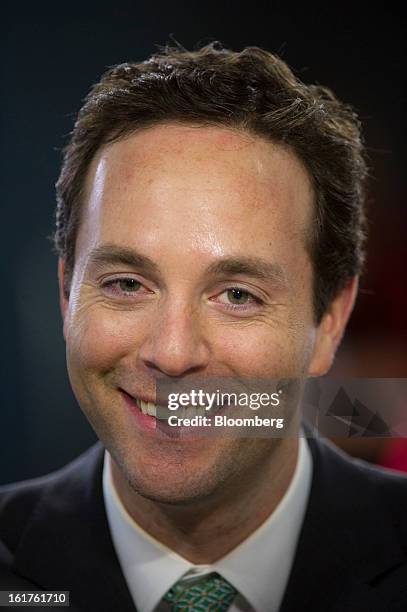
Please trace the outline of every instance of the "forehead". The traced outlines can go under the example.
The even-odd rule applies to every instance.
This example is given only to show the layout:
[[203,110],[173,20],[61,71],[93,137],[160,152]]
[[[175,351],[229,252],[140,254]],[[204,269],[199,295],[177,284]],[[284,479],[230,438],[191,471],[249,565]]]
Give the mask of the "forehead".
[[[87,176],[86,187],[88,192],[103,180],[105,189],[124,182],[129,184],[142,178],[156,178],[157,173],[162,178],[168,178],[169,174],[179,173],[179,177],[184,183],[193,173],[195,180],[200,173],[208,185],[220,178],[226,180],[228,174],[235,185],[238,179],[238,187],[257,189],[262,182],[264,188],[277,192],[282,186],[293,198],[297,189],[311,191],[309,176],[303,164],[293,152],[287,147],[246,132],[218,127],[208,127],[171,124],[164,124],[142,130],[103,148],[96,155]],[[210,175],[204,174],[208,169],[212,170]]]
[[80,237],[82,241],[134,242],[136,228],[146,234],[165,237],[166,230],[188,242],[188,236],[195,246],[206,239],[211,241],[211,247],[228,239],[230,250],[236,249],[238,241],[255,238],[258,244],[270,245],[271,236],[284,239],[297,234],[304,236],[309,225],[312,208],[313,192],[309,175],[301,161],[288,148],[242,131],[223,128],[173,124],[165,124],[142,130],[103,148],[96,154],[87,175]]

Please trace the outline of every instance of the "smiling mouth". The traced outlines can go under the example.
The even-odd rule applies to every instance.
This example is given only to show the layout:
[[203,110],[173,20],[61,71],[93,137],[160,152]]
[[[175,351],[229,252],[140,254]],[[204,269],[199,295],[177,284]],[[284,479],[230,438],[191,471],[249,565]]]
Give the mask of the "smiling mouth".
[[180,407],[175,410],[170,410],[166,405],[158,405],[152,402],[142,400],[142,399],[131,395],[122,389],[119,390],[139,409],[142,414],[147,415],[161,421],[167,421],[170,416],[176,416],[180,418],[191,418],[195,416],[210,416],[216,413],[223,412],[227,406],[219,406],[215,409],[206,410],[205,406],[194,406]]

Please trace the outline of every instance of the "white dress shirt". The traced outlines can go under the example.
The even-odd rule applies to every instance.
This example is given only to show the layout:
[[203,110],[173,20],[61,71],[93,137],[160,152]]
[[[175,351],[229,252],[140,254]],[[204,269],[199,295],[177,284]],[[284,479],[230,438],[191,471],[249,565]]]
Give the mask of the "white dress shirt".
[[161,601],[166,592],[180,579],[187,581],[212,572],[217,572],[237,589],[238,593],[228,612],[278,612],[285,590],[294,558],[298,539],[308,500],[312,474],[312,458],[306,439],[300,436],[297,464],[290,484],[284,496],[274,511],[252,534],[225,556],[210,565],[194,565],[144,531],[128,514],[117,494],[112,479],[109,452],[105,452],[103,475],[103,494],[111,536],[124,576],[138,612],[163,612],[169,609],[167,604]]

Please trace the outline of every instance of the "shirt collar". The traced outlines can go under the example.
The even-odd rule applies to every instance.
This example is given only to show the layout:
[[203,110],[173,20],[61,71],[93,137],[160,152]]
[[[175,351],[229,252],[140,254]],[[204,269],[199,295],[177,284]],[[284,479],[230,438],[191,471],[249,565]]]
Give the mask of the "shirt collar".
[[103,472],[103,492],[108,522],[116,552],[124,575],[137,609],[141,612],[152,612],[165,594],[186,573],[197,575],[216,571],[232,584],[257,612],[267,612],[278,609],[282,600],[292,565],[309,495],[312,472],[312,457],[306,441],[301,435],[299,439],[299,449],[296,467],[288,489],[275,510],[254,532],[232,551],[211,565],[194,565],[158,541],[140,527],[127,513],[115,489],[111,475],[110,456],[106,450]]

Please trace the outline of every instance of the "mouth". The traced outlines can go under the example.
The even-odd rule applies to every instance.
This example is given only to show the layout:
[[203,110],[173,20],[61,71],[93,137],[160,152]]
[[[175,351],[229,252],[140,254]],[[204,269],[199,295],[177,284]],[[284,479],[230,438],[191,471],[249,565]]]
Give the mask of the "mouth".
[[169,409],[168,406],[160,404],[158,405],[150,400],[141,399],[140,397],[130,395],[129,393],[122,389],[120,389],[121,393],[138,408],[143,415],[147,415],[159,420],[166,421],[170,415],[175,415],[181,418],[191,418],[195,416],[206,416],[210,417],[213,414],[223,411],[228,406],[224,405],[207,410],[205,406],[194,406],[180,407],[174,411]]
[[[130,409],[135,418],[138,428],[147,433],[162,434],[166,437],[173,437],[186,436],[189,438],[194,435],[207,431],[213,415],[219,412],[223,412],[227,406],[221,406],[215,410],[206,410],[204,406],[193,406],[181,407],[176,410],[171,410],[165,405],[156,404],[155,402],[132,395],[123,389],[119,388],[121,394],[127,405]],[[176,416],[180,419],[191,419],[194,417],[207,417],[206,427],[197,427],[191,428],[182,424],[178,425],[170,425],[167,419],[171,416]]]

